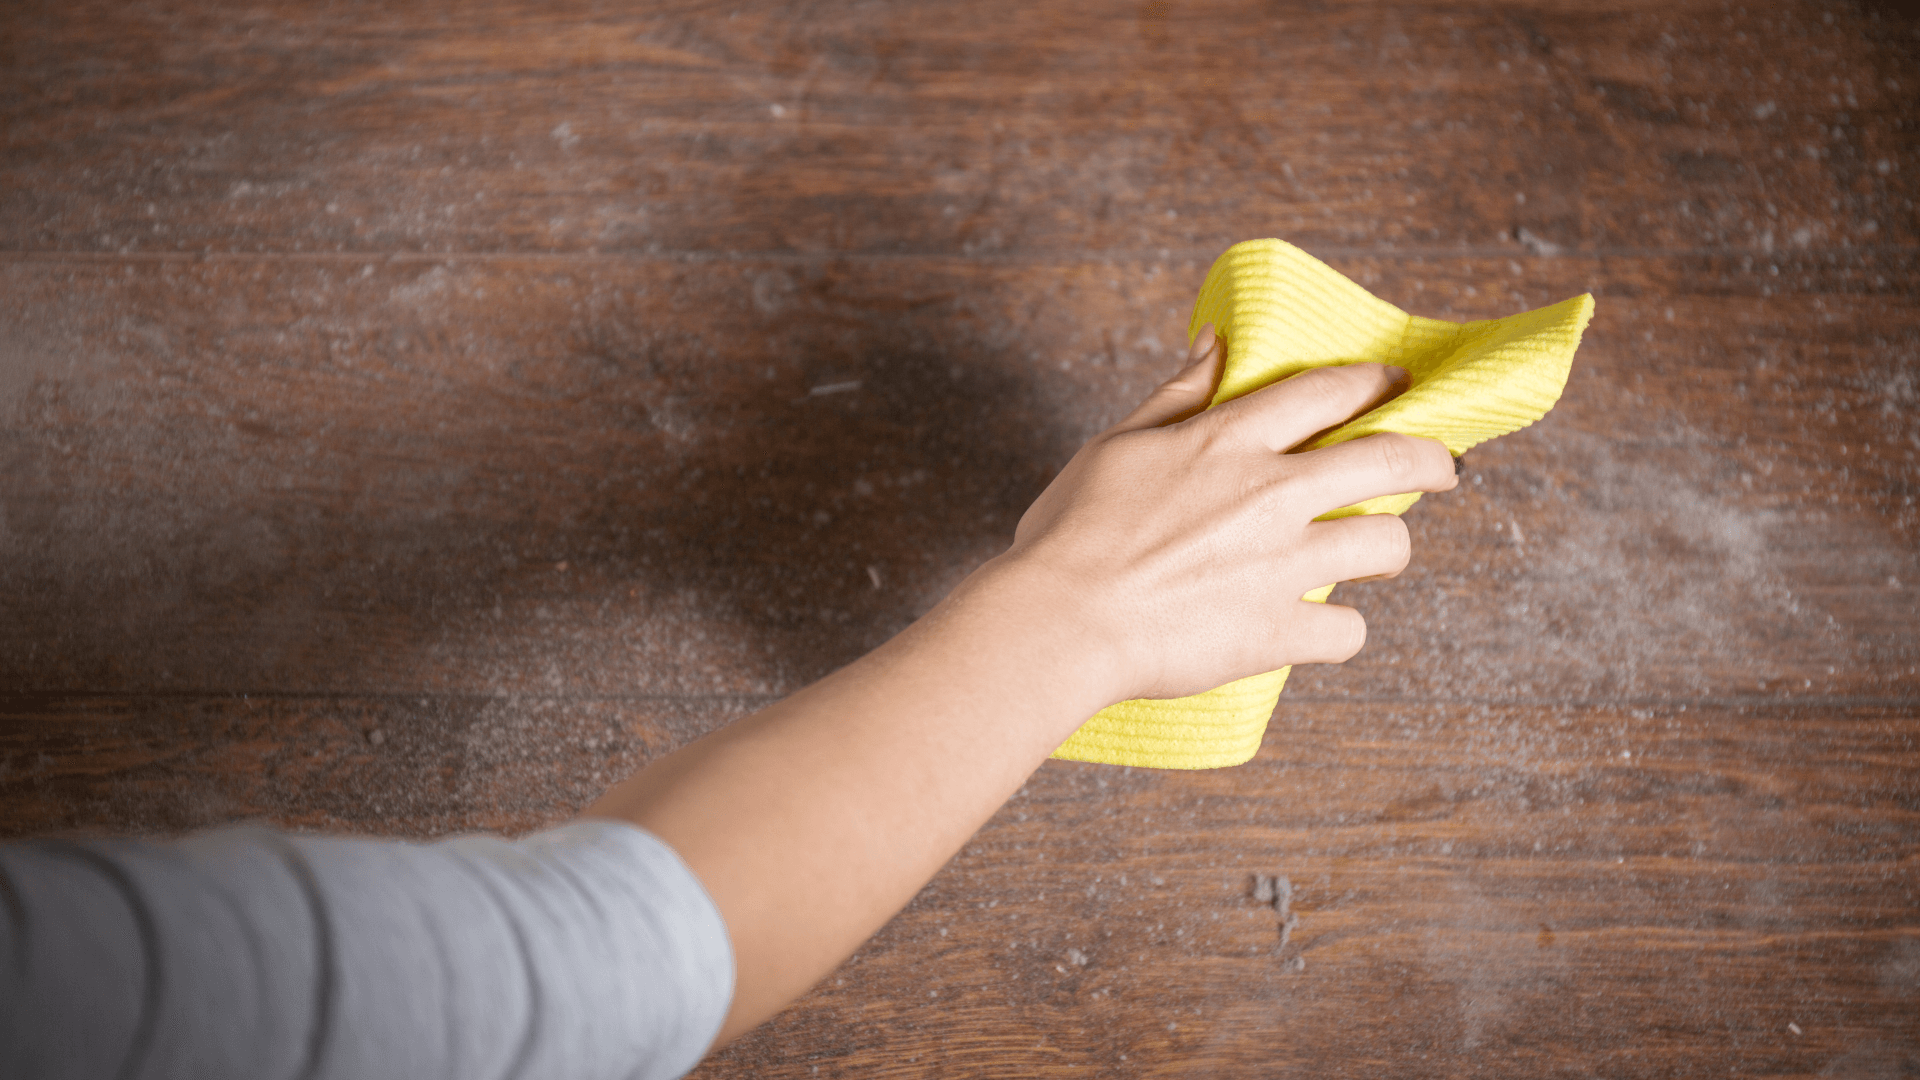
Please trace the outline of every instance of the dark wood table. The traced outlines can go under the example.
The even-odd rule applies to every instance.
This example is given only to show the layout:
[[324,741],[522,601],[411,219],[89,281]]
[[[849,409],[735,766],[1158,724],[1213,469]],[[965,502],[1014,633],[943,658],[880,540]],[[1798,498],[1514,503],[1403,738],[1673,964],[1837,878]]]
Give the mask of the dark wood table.
[[[1049,763],[893,924],[797,1006],[707,1063],[697,1077],[1425,1077],[1910,1076],[1920,1072],[1920,135],[1920,39],[1913,19],[1885,5],[1659,2],[602,3],[10,2],[0,22],[0,831],[183,830],[241,819],[413,837],[555,824],[638,764],[841,665],[902,627],[989,554],[1067,454],[1173,369],[1191,299],[1211,258],[1237,239],[1284,236],[1418,315],[1487,318],[1592,290],[1600,306],[1562,404],[1544,423],[1468,455],[1469,485],[1415,509],[1416,566],[1399,581],[1347,588],[1373,627],[1360,659],[1296,673],[1253,764],[1197,774]],[[1287,876],[1299,923],[1285,943],[1255,876]]]

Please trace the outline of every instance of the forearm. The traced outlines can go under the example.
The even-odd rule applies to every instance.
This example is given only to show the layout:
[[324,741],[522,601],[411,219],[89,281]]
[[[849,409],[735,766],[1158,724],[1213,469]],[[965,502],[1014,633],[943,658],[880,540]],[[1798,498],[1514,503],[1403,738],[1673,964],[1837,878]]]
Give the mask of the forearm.
[[932,613],[882,648],[777,705],[659,760],[591,806],[587,814],[631,820],[670,844],[707,887],[732,936],[736,992],[721,1042],[757,1024],[811,986],[906,903],[1077,725],[1120,698],[1181,696],[1296,662],[1343,662],[1365,639],[1358,612],[1299,599],[1327,582],[1397,573],[1407,562],[1406,528],[1394,517],[1315,522],[1320,514],[1379,495],[1447,489],[1458,481],[1441,444],[1384,434],[1298,455],[1285,452],[1404,386],[1405,373],[1375,365],[1320,369],[1195,417],[1216,385],[1221,349],[1211,333],[1195,340],[1189,366],[1122,422],[1083,449],[1021,520],[1012,550],[974,574]]
[[1003,559],[990,563],[922,620],[879,649],[791,697],[657,761],[595,803],[586,814],[631,820],[671,844],[704,882],[730,927],[736,960],[736,994],[721,1042],[761,1022],[826,974],[906,903],[1083,719],[1106,704],[1101,690],[1114,682],[1073,625],[1073,608],[1038,568]]

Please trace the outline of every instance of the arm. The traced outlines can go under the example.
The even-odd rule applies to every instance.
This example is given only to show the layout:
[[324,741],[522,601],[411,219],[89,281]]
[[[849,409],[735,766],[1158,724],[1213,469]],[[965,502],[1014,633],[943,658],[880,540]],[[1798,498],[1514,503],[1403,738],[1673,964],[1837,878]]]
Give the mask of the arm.
[[[728,926],[735,953],[735,997],[716,1046],[762,1022],[823,977],[899,910],[1082,721],[1115,700],[1186,695],[1285,664],[1345,661],[1364,643],[1364,622],[1353,609],[1299,599],[1320,584],[1400,573],[1410,554],[1405,525],[1390,515],[1312,522],[1326,511],[1384,494],[1450,490],[1456,482],[1449,453],[1437,442],[1385,434],[1293,456],[1284,452],[1390,396],[1405,373],[1373,363],[1315,370],[1203,413],[1223,361],[1210,330],[1202,330],[1185,368],[1126,419],[1085,446],[1022,519],[1010,551],[984,565],[923,619],[871,654],[779,703],[656,761],[588,808],[587,815],[634,822],[670,844],[704,883]],[[775,867],[786,887],[766,887]]]
[[1372,364],[1313,372],[1198,416],[1220,364],[1203,339],[1200,359],[1072,461],[1021,522],[1014,545],[893,642],[797,695],[656,762],[590,808],[589,815],[635,822],[588,821],[514,842],[474,836],[423,845],[226,830],[181,841],[28,842],[0,845],[0,1001],[0,1075],[413,1076],[423,1073],[541,1076],[676,1076],[712,1043],[741,1033],[805,990],[890,917],[1090,712],[1123,697],[1183,695],[1284,663],[1344,660],[1360,647],[1365,630],[1356,612],[1298,600],[1324,582],[1397,573],[1408,557],[1405,529],[1393,516],[1311,523],[1313,515],[1377,494],[1452,487],[1450,460],[1439,444],[1385,435],[1293,456],[1281,452],[1390,393],[1389,370]]

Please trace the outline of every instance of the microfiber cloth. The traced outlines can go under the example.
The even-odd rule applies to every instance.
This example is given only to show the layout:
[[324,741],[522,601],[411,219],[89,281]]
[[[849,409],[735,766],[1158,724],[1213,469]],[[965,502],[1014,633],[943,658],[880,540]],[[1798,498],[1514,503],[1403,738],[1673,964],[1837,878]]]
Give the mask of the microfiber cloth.
[[[1259,239],[1234,245],[1212,265],[1200,292],[1188,329],[1190,342],[1204,324],[1212,323],[1226,351],[1225,369],[1209,408],[1316,366],[1372,361],[1406,368],[1411,384],[1400,396],[1301,447],[1309,450],[1385,431],[1440,440],[1456,456],[1481,443],[1542,419],[1559,398],[1594,304],[1590,294],[1504,318],[1460,324],[1412,316],[1372,294],[1304,251],[1278,239]],[[1128,700],[1103,709],[1073,734],[1052,756],[1069,760],[1160,768],[1199,769],[1239,765],[1255,756],[1290,669],[1284,667],[1185,698]],[[1323,515],[1323,519],[1370,513],[1402,514],[1421,496],[1414,493],[1373,499]],[[1330,584],[1306,595],[1307,600],[1326,601]]]

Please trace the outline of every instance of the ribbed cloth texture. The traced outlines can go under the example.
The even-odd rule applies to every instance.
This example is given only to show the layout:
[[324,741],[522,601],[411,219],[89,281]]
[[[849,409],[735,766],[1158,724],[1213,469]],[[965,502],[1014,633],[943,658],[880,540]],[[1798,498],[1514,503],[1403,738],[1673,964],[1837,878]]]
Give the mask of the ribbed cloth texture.
[[[1379,298],[1297,247],[1273,238],[1238,243],[1216,260],[1203,284],[1190,322],[1189,341],[1209,322],[1226,348],[1226,364],[1213,406],[1313,367],[1371,361],[1406,367],[1411,385],[1403,394],[1307,445],[1311,449],[1382,432],[1398,432],[1442,441],[1454,455],[1540,420],[1558,400],[1594,305],[1590,294],[1505,318],[1460,324],[1412,316]],[[1141,767],[1200,769],[1240,765],[1256,754],[1290,668],[1239,680],[1202,694],[1176,699],[1139,699],[1119,703],[1096,714],[1054,753],[1056,758]],[[1420,498],[1414,493],[1373,499],[1322,516],[1332,518],[1364,513],[1403,513]],[[1330,584],[1306,596],[1323,602],[1332,591]]]

